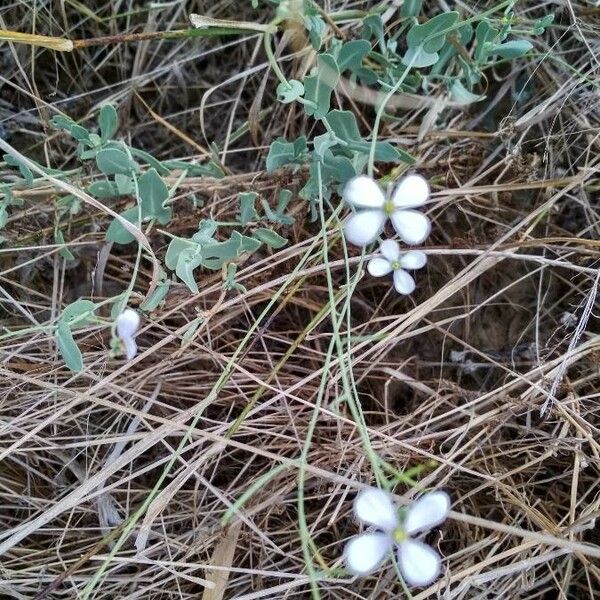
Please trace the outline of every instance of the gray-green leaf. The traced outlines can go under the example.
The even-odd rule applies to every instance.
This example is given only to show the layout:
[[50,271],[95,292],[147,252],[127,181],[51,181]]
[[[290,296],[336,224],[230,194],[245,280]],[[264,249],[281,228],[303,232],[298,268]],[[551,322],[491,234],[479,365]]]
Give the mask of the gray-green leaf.
[[533,46],[528,40],[515,40],[494,46],[491,50],[491,54],[497,54],[503,58],[508,59],[514,59],[522,56],[531,50]]
[[318,55],[317,62],[316,74],[305,78],[305,99],[314,104],[305,104],[305,111],[308,115],[317,118],[322,118],[329,112],[331,95],[339,81],[340,72],[335,58],[331,54],[325,53]]
[[118,174],[129,175],[133,172],[138,172],[139,170],[137,163],[130,159],[125,152],[115,148],[107,148],[98,151],[95,158],[98,168],[104,173],[108,175],[113,175]]
[[288,243],[288,240],[275,232],[269,229],[265,228],[259,228],[254,231],[254,237],[263,242],[272,248],[278,249],[284,246]]
[[240,204],[240,221],[242,225],[246,225],[250,222],[258,219],[258,215],[255,209],[254,204],[258,194],[254,192],[245,192],[239,194]]
[[118,127],[118,118],[116,110],[112,104],[106,104],[101,107],[99,117],[99,122],[101,137],[101,142],[104,143],[114,136]]
[[67,367],[74,372],[79,372],[83,370],[83,359],[82,354],[74,340],[70,327],[65,321],[59,321],[56,327],[55,333],[55,337],[59,351]]
[[159,223],[163,225],[167,224],[171,219],[172,212],[170,208],[163,207],[163,204],[169,197],[167,186],[154,168],[150,168],[149,170],[139,177],[138,185],[142,215],[143,218],[156,218]]

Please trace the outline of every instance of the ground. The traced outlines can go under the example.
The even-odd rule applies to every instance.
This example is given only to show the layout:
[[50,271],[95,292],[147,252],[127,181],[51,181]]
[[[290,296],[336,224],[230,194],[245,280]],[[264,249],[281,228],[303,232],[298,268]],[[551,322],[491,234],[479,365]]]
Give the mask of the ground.
[[[340,220],[349,212],[333,184],[327,198],[306,200],[301,193],[310,175],[306,161],[267,170],[269,147],[278,137],[313,139],[325,130],[298,102],[280,103],[260,30],[167,39],[158,32],[188,29],[189,13],[265,25],[275,16],[273,3],[191,1],[170,3],[21,0],[0,7],[2,29],[86,41],[65,52],[13,41],[0,43],[0,137],[4,154],[26,157],[47,170],[28,179],[7,159],[0,166],[3,225],[0,252],[0,556],[0,597],[22,599],[105,598],[110,599],[407,598],[391,562],[369,577],[355,577],[343,570],[344,542],[361,530],[351,506],[359,489],[376,484],[381,473],[401,506],[428,489],[445,489],[453,500],[451,517],[425,539],[442,554],[442,577],[428,587],[411,590],[414,598],[592,599],[600,586],[600,540],[594,523],[600,513],[598,266],[599,253],[600,9],[589,2],[517,2],[515,34],[534,45],[527,55],[491,66],[477,92],[486,97],[465,105],[451,105],[445,87],[433,79],[428,92],[394,94],[378,132],[379,138],[410,153],[433,191],[426,208],[433,231],[421,247],[429,257],[411,296],[397,295],[389,278],[370,277],[362,251],[344,242]],[[113,137],[162,161],[178,160],[216,168],[192,174],[180,165],[163,174],[172,214],[168,224],[144,223],[135,244],[107,243],[105,234],[115,215],[131,204],[133,192],[104,200],[85,191],[103,175],[78,157],[77,141],[50,120],[60,114],[95,132],[102,105],[115,106],[119,125]],[[171,236],[189,239],[202,219],[237,223],[242,193],[254,192],[274,210],[283,189],[290,189],[289,221],[268,224],[288,242],[236,256],[235,286],[224,270],[197,269],[196,292],[164,265]],[[272,36],[273,52],[286,77],[302,80],[317,60],[303,29],[294,34],[288,20]],[[373,2],[321,2],[325,44],[334,36],[360,40],[363,16],[377,8]],[[137,357],[127,362],[111,332],[111,303],[126,292],[129,304],[142,315]],[[94,319],[72,328],[83,368],[71,370],[56,341],[63,308],[82,298],[96,304]],[[370,140],[378,108],[368,84],[353,93],[340,84],[332,93],[331,107],[353,112],[363,137]],[[492,3],[423,3],[421,20],[455,8],[465,20],[494,7]],[[374,175],[382,181],[398,179],[410,166],[377,160]],[[386,35],[404,21],[392,1],[381,4]],[[171,281],[167,295],[151,309],[145,303],[161,278]],[[529,25],[552,11],[553,25],[533,36]],[[334,15],[354,10],[346,20]]]

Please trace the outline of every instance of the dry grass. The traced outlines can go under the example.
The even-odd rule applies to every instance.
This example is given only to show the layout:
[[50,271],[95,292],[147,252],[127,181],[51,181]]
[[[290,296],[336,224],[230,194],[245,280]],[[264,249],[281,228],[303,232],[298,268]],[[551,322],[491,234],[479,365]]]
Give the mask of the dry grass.
[[[322,598],[397,598],[404,594],[391,567],[372,577],[356,580],[337,572],[345,539],[358,531],[350,510],[356,490],[375,481],[351,408],[349,392],[358,398],[373,451],[401,471],[421,466],[417,488],[399,483],[395,491],[403,502],[426,487],[448,489],[454,501],[452,518],[430,540],[445,557],[445,576],[414,598],[593,598],[600,585],[600,546],[595,522],[600,513],[598,269],[599,245],[600,11],[586,2],[526,3],[517,10],[525,16],[556,9],[558,25],[536,41],[539,57],[499,68],[489,82],[488,100],[467,110],[448,108],[426,128],[428,104],[400,111],[381,131],[386,140],[401,141],[419,160],[418,169],[434,181],[433,233],[425,249],[431,258],[411,299],[394,296],[387,283],[364,276],[358,257],[347,262],[335,220],[327,226],[304,219],[305,203],[293,200],[297,219],[288,248],[255,256],[240,267],[240,281],[248,291],[222,293],[219,274],[206,274],[195,297],[179,284],[143,324],[138,357],[130,363],[109,357],[107,330],[92,326],[77,336],[84,349],[85,371],[73,376],[58,357],[49,327],[64,305],[82,296],[100,301],[123,291],[135,273],[135,299],[142,299],[150,283],[151,265],[144,261],[136,274],[134,246],[105,248],[106,215],[90,207],[70,224],[74,267],[62,260],[52,239],[56,193],[47,181],[20,193],[26,204],[11,214],[0,253],[0,299],[4,332],[25,331],[2,339],[0,377],[0,597],[17,599],[310,598],[298,498],[302,489],[304,511]],[[123,124],[119,134],[158,157],[199,157],[214,140],[230,173],[224,180],[190,179],[176,202],[171,233],[188,234],[202,217],[232,219],[240,190],[258,190],[269,199],[284,185],[298,191],[305,174],[262,173],[267,144],[278,135],[295,136],[311,127],[297,107],[276,104],[259,37],[145,42],[89,48],[62,54],[6,44],[0,46],[0,129],[5,140],[27,155],[57,167],[73,164],[74,146],[46,125],[57,109],[77,118],[94,117],[101,102],[117,102]],[[257,18],[232,2],[172,4],[128,16],[110,16],[138,9],[138,3],[98,3],[90,16],[78,2],[21,2],[0,8],[0,24],[10,29],[76,38],[183,27],[187,10],[220,18]],[[150,495],[169,461],[173,463],[159,492],[114,557],[109,556],[124,524]],[[370,106],[339,92],[336,103],[359,114],[366,131],[374,116]],[[220,518],[257,480],[270,473],[225,528]],[[303,53],[281,63],[291,77],[307,70],[311,55]],[[182,348],[182,336],[199,313],[206,319]],[[160,258],[168,238],[154,232],[149,240]],[[108,567],[99,586],[85,596],[101,565]],[[517,100],[513,90],[528,79],[530,94]],[[204,198],[205,208],[194,209],[189,195]],[[251,134],[231,135],[247,122]],[[277,50],[283,58],[291,51],[282,42]],[[326,10],[346,8],[339,1]]]

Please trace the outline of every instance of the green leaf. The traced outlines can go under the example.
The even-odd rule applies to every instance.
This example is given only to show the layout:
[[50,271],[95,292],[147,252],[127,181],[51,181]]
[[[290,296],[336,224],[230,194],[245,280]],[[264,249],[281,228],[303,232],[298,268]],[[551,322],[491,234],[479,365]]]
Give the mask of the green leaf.
[[475,36],[477,43],[474,54],[474,58],[477,63],[481,63],[486,60],[491,48],[490,44],[495,40],[499,33],[499,31],[490,25],[487,20],[483,20],[478,23],[475,32]]
[[8,219],[8,213],[7,208],[5,203],[1,203],[3,204],[0,204],[0,229],[2,229],[6,226]]
[[303,135],[293,142],[288,142],[283,138],[279,138],[271,143],[266,161],[266,168],[269,173],[282,166],[292,163],[298,164],[302,161],[307,150],[306,139]]
[[321,49],[323,35],[326,31],[327,27],[323,19],[317,15],[308,15],[304,14],[304,24],[309,34],[309,39],[314,49],[317,50]]
[[169,197],[168,189],[166,185],[155,169],[151,168],[139,177],[138,182],[139,197],[141,206],[142,218],[155,218],[160,224],[165,225],[171,220],[172,213],[171,209],[163,206],[163,204]]
[[404,0],[404,1],[401,7],[401,16],[406,17],[414,17],[418,16],[421,11],[422,4],[422,0]]
[[3,158],[6,164],[17,168],[23,178],[29,185],[33,184],[34,177],[32,172],[27,165],[23,164],[20,160],[13,156],[9,154],[4,154]]
[[166,277],[166,274],[161,270],[162,277],[151,294],[144,301],[140,306],[141,311],[150,312],[157,308],[166,296],[169,290],[171,283]]
[[121,194],[116,184],[116,183],[110,181],[104,180],[106,181],[98,181],[94,182],[87,187],[87,192],[99,199],[104,199],[118,196]]
[[461,104],[462,105],[467,105],[484,99],[486,95],[478,95],[471,92],[462,84],[460,80],[455,80],[450,87],[450,91],[452,96],[452,100]]
[[[364,140],[361,135],[358,126],[354,113],[349,111],[333,110],[327,116],[327,120],[335,135],[346,143],[349,149],[366,155],[370,154],[371,142]],[[412,165],[415,161],[411,155],[403,151],[396,148],[387,142],[377,142],[375,149],[375,159],[380,161],[393,162],[402,161]]]
[[92,301],[84,299],[79,299],[64,308],[59,318],[59,322],[64,322],[69,328],[82,327],[94,322],[94,316],[93,314],[96,309],[96,305]]
[[139,149],[132,147],[128,147],[131,155],[144,161],[151,167],[154,167],[160,175],[169,175],[170,171],[166,164],[161,162],[156,159],[149,153]]
[[128,195],[133,193],[135,189],[134,182],[130,176],[121,174],[117,174],[113,177],[119,194],[122,195]]
[[178,237],[173,237],[167,249],[165,257],[165,264],[170,270],[175,270],[180,255],[184,251],[190,248],[195,248],[199,245],[193,241]]
[[549,14],[544,17],[534,22],[532,29],[534,34],[537,35],[543,34],[546,28],[550,26],[554,22],[555,14]]
[[284,246],[288,243],[287,239],[279,235],[275,232],[269,229],[265,228],[259,228],[254,231],[254,237],[268,245],[270,248],[278,249]]
[[366,40],[353,40],[343,44],[340,50],[337,60],[339,71],[341,73],[348,69],[354,71],[362,66],[362,62],[363,60],[371,50],[371,44]]
[[363,39],[374,39],[379,43],[382,48],[385,46],[384,31],[383,22],[381,16],[377,14],[369,15],[363,19],[363,31],[362,35]]
[[50,122],[53,126],[58,129],[64,129],[70,131],[71,127],[76,123],[70,117],[66,117],[61,115],[56,115],[51,118]]
[[100,139],[103,144],[115,135],[118,127],[118,117],[117,112],[113,105],[109,104],[106,104],[101,107],[99,117],[99,123],[101,135]]
[[88,143],[92,146],[90,138],[90,132],[82,126],[75,123],[73,123],[69,130],[74,139],[80,142]]
[[181,338],[181,345],[182,347],[192,339],[202,323],[204,322],[205,318],[200,315],[190,322],[188,326],[184,332]]
[[330,106],[331,94],[339,82],[340,72],[335,58],[330,54],[324,53],[317,56],[317,63],[316,74],[305,78],[305,99],[314,104],[304,104],[306,115],[313,116],[318,119],[323,117],[328,113]]
[[54,238],[56,244],[64,245],[64,247],[59,250],[58,254],[67,261],[71,261],[75,260],[75,257],[67,246],[65,241],[64,236],[61,230],[57,230],[55,233]]
[[[123,225],[116,219],[114,219],[109,226],[105,236],[106,241],[113,242],[120,244],[127,244],[135,240],[135,236],[125,229]],[[138,224],[138,218],[139,210],[137,206],[134,206],[122,212],[120,216],[134,224]]]
[[67,213],[72,216],[79,214],[81,210],[81,200],[77,197],[70,194],[59,198],[56,202],[57,207],[61,215]]
[[218,178],[224,178],[224,171],[218,165],[211,161],[201,165],[179,160],[168,160],[158,164],[161,164],[163,168],[164,173],[157,168],[158,172],[164,175],[168,174],[170,170],[178,170],[187,171],[188,176],[204,176]]
[[416,68],[422,68],[434,65],[439,60],[439,55],[437,52],[431,53],[426,52],[422,46],[416,47],[409,47],[401,60],[402,64]]
[[240,204],[240,221],[242,225],[246,226],[249,222],[257,220],[259,218],[254,205],[255,201],[258,196],[258,194],[254,192],[245,192],[239,194]]
[[137,164],[128,157],[126,153],[115,148],[107,148],[98,151],[95,157],[98,168],[104,173],[108,175],[114,175],[118,174],[129,175],[133,172],[138,172],[139,168]]
[[289,83],[282,82],[278,85],[276,90],[279,101],[284,104],[290,103],[296,100],[304,94],[304,86],[299,80],[292,79],[287,82]]
[[217,230],[218,226],[217,222],[211,219],[204,219],[199,222],[199,226],[198,230],[192,237],[193,241],[199,244],[211,244],[215,242],[214,236]]
[[67,367],[74,372],[81,372],[83,369],[83,358],[80,350],[75,342],[69,325],[64,321],[59,321],[56,327],[55,333],[55,337],[59,351]]
[[491,50],[491,54],[497,54],[503,58],[508,59],[514,59],[522,56],[531,50],[533,46],[529,41],[523,40],[515,40],[494,46]]
[[451,11],[437,15],[423,24],[415,24],[409,31],[406,38],[409,49],[415,49],[422,47],[426,54],[433,54],[439,51],[445,43],[446,35],[458,21],[459,13],[455,11]]
[[199,246],[195,248],[191,247],[182,251],[178,258],[175,270],[176,274],[188,287],[192,293],[197,294],[199,290],[194,274],[194,270],[202,263],[202,257],[200,251],[200,247]]

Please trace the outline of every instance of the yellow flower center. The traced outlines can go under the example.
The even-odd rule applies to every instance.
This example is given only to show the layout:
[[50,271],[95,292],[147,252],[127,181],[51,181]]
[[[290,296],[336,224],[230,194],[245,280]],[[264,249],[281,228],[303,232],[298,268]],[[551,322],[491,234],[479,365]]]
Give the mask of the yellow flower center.
[[389,217],[394,211],[395,209],[394,203],[390,200],[389,200],[384,203],[383,208],[384,213]]
[[391,268],[395,271],[395,270],[399,270],[401,267],[400,261],[394,261],[390,263]]
[[400,543],[404,542],[408,537],[406,531],[400,526],[395,529],[392,532],[391,536],[394,541],[395,542],[399,544]]

